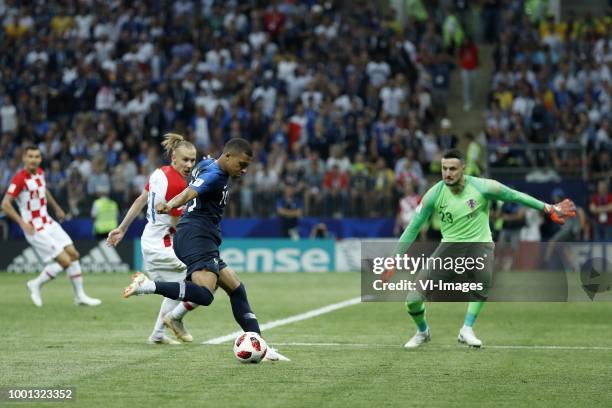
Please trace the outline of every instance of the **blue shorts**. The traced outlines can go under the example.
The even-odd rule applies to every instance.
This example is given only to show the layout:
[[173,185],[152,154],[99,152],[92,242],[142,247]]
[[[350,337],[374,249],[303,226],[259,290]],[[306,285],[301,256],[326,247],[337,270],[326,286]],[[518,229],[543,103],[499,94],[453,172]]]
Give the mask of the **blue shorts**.
[[176,255],[187,267],[187,275],[186,280],[191,280],[191,274],[196,271],[201,270],[206,270],[214,273],[218,276],[220,271],[228,266],[219,256],[219,247],[221,240],[217,234],[213,234],[206,230],[200,227],[191,226],[186,223],[178,225],[173,241],[174,251]]

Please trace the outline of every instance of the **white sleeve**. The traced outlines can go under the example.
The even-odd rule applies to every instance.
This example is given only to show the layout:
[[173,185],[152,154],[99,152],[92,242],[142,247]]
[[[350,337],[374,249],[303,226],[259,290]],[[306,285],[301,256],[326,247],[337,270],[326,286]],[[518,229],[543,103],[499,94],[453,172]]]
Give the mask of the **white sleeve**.
[[156,204],[161,202],[164,203],[166,202],[166,196],[168,185],[168,181],[166,176],[160,169],[156,169],[152,174],[149,180],[149,191],[150,203],[154,209]]

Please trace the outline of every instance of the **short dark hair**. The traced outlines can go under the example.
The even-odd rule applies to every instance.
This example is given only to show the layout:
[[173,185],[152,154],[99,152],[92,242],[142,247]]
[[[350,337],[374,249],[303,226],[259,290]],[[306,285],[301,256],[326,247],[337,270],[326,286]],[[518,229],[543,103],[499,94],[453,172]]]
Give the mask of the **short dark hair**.
[[442,157],[444,159],[451,159],[453,158],[458,159],[463,162],[464,161],[463,154],[457,149],[451,149],[444,152],[444,153]]
[[33,144],[29,144],[24,147],[24,153],[25,153],[31,150],[40,150],[38,146]]
[[252,147],[248,141],[242,138],[232,138],[224,145],[223,153],[229,153],[238,154],[243,153],[250,157],[254,156],[253,155]]

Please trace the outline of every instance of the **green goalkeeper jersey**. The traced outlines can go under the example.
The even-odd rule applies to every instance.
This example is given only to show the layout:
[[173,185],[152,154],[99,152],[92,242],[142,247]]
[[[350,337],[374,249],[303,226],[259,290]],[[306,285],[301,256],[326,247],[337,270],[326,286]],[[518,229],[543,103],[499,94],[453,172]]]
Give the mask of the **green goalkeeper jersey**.
[[441,224],[442,242],[492,242],[492,237],[489,225],[489,202],[495,200],[515,202],[539,210],[544,210],[545,203],[523,193],[514,190],[494,180],[469,176],[465,176],[465,184],[461,193],[455,194],[441,181],[428,190],[417,209],[416,214],[400,238],[397,249],[397,253],[404,253],[417,236],[422,226],[430,217],[434,211],[438,214]]

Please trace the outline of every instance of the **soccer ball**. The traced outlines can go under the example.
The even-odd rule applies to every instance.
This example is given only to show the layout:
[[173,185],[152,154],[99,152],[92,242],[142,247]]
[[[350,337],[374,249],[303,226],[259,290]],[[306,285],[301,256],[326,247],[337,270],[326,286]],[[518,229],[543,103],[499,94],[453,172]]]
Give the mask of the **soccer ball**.
[[260,335],[254,332],[246,332],[242,334],[235,340],[233,348],[235,357],[242,363],[259,363],[266,355],[268,348],[267,344]]

